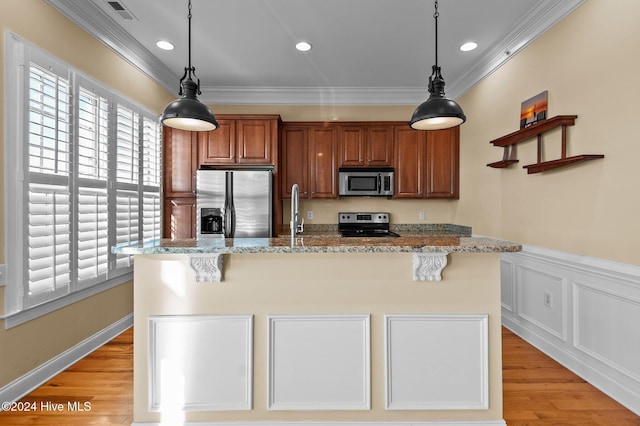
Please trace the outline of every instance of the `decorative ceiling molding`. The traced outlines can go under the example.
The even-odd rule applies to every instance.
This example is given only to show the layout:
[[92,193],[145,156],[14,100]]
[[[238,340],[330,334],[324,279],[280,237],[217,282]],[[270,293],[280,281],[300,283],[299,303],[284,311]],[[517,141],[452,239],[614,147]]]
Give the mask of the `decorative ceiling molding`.
[[532,42],[578,7],[583,4],[585,0],[546,0],[540,2],[531,12],[514,25],[509,32],[500,38],[499,42],[488,48],[482,57],[477,61],[475,66],[470,69],[459,79],[447,84],[446,92],[448,97],[456,99],[465,93],[496,70]]
[[210,104],[255,104],[290,105],[408,105],[423,102],[428,95],[427,87],[410,88],[404,87],[297,87],[250,87],[239,86],[235,87],[202,87],[202,95],[198,98],[203,102]]
[[[427,87],[396,87],[259,87],[253,86],[227,87],[203,86],[200,101],[211,104],[248,104],[303,105],[413,105],[421,102],[428,96]],[[506,34],[480,57],[475,66],[470,69],[460,78],[454,81],[447,82],[446,92],[448,97],[457,99],[515,55],[550,28],[582,4],[586,0],[543,0],[525,16]],[[179,77],[167,67],[96,5],[93,0],[86,0],[81,3],[73,0],[44,0],[50,5],[170,92],[177,92],[177,81]]]
[[81,2],[70,0],[44,0],[50,5],[84,30],[104,44],[128,62],[169,91],[177,93],[179,76],[158,59],[147,49],[120,26],[91,0]]

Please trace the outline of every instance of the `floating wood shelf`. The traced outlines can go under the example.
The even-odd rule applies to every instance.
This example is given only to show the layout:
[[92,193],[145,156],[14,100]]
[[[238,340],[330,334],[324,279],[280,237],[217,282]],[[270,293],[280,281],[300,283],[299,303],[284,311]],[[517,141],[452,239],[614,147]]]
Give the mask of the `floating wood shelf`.
[[[566,157],[566,127],[574,125],[577,115],[564,115],[551,118],[491,141],[489,142],[495,146],[504,148],[503,160],[487,164],[487,166],[495,168],[504,168],[519,161],[516,157],[516,148],[517,144],[533,137],[537,137],[537,163],[526,165],[522,167],[528,170],[528,174],[537,173],[562,167],[590,160],[604,158],[604,155],[597,154],[589,155],[579,155],[570,157]],[[559,126],[562,126],[562,150],[560,159],[543,162],[541,158],[542,154],[542,134]]]

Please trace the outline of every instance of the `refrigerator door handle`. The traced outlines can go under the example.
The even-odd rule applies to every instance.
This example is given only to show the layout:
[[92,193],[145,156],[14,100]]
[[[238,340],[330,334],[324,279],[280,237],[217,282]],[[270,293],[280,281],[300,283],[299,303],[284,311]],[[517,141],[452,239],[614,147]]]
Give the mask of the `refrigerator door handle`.
[[233,201],[233,172],[225,172],[225,184],[226,188],[225,203],[225,223],[224,232],[225,238],[233,238],[235,233],[236,223],[236,216],[235,207]]

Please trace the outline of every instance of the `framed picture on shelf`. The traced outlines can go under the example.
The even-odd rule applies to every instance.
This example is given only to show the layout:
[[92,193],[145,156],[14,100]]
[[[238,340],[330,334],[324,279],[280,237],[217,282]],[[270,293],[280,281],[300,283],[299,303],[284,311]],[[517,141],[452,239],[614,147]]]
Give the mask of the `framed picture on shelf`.
[[544,120],[547,118],[548,96],[548,91],[545,91],[537,95],[522,102],[521,105],[520,128],[525,128]]

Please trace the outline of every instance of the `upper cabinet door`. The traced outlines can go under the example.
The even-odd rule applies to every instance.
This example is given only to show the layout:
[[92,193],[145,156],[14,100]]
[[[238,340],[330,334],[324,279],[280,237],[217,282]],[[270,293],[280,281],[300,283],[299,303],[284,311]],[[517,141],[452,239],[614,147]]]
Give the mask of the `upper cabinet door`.
[[350,125],[340,126],[339,137],[340,154],[338,158],[340,166],[348,166],[352,167],[365,166],[391,166],[393,162],[392,157],[393,150],[392,139],[392,128],[388,125],[374,125],[365,124],[361,125]]
[[290,126],[288,125],[283,127],[280,149],[281,170],[280,177],[281,186],[280,191],[281,198],[290,198],[293,184],[298,184],[300,198],[309,198],[309,189],[308,179],[309,175],[308,162],[308,129],[303,126]]
[[272,125],[271,121],[265,120],[237,120],[235,128],[236,132],[238,163],[253,164],[273,164],[272,153]]
[[365,128],[361,126],[341,126],[339,132],[340,143],[339,144],[340,153],[339,160],[341,166],[363,166],[364,164],[366,152],[365,139],[366,135]]
[[391,166],[393,162],[392,157],[393,148],[392,143],[393,138],[392,129],[390,126],[372,126],[366,128],[366,161],[368,166]]
[[311,191],[310,198],[338,198],[337,168],[336,153],[338,149],[338,136],[337,127],[312,126],[308,128],[309,133],[310,187]]
[[427,167],[426,186],[426,198],[440,198],[459,199],[459,126],[454,128],[432,131],[427,131],[426,156]]
[[195,195],[195,171],[197,168],[197,140],[196,136],[193,132],[165,127],[163,127],[163,151],[162,155],[163,167],[163,191],[166,197],[189,197]]
[[274,154],[277,149],[277,119],[260,119],[256,118],[238,119],[218,119],[219,129],[207,132],[198,132],[199,146],[199,164],[212,166],[233,164],[256,165],[270,165],[275,164]]
[[394,178],[395,184],[394,198],[423,198],[425,179],[424,163],[425,151],[425,132],[414,130],[407,126],[398,126],[393,129]]
[[218,119],[219,128],[215,130],[207,132],[197,132],[199,143],[198,149],[199,153],[199,161],[200,165],[208,165],[231,164],[236,163],[236,124],[235,120],[222,120]]

